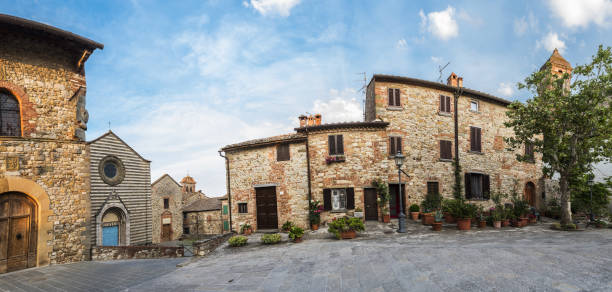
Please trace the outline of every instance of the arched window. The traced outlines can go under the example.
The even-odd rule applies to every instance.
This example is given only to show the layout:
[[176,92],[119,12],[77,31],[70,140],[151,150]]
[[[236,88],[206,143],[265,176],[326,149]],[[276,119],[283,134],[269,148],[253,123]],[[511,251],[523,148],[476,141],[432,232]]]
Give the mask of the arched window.
[[21,136],[20,112],[20,108],[18,100],[10,93],[4,90],[0,90],[0,136]]

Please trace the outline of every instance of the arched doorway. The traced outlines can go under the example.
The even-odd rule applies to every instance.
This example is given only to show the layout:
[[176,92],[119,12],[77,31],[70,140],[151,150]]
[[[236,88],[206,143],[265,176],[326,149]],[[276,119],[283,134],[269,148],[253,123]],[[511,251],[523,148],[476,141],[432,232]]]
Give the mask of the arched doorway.
[[126,241],[126,233],[125,216],[122,210],[118,208],[109,208],[103,215],[101,224],[102,230],[102,246],[116,246],[125,245]]
[[15,192],[9,192],[0,195],[0,273],[8,272],[36,266],[37,260],[37,207],[35,201],[23,193]]
[[525,201],[526,199],[529,204],[529,205],[535,207],[536,205],[536,194],[535,187],[534,183],[530,182],[527,182],[525,186],[524,193],[524,195]]
[[172,240],[172,215],[173,214],[168,211],[167,211],[162,214],[161,219],[162,219],[161,226],[162,226],[161,231],[161,241],[163,242]]

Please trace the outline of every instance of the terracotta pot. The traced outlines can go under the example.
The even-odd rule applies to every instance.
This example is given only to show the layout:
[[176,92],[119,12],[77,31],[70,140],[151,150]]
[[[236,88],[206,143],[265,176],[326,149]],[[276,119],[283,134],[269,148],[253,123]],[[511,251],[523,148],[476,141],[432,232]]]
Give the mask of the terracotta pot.
[[521,222],[521,221],[517,219],[513,219],[512,221],[511,219],[511,226],[514,227],[522,227],[520,226]]
[[510,220],[508,219],[504,219],[502,222],[502,227],[506,227],[510,226]]
[[247,236],[252,234],[252,230],[250,227],[248,230],[247,228],[244,232],[245,236],[246,234]]
[[456,220],[455,219],[450,213],[446,212],[444,214],[445,218],[445,222],[451,224],[456,223]]
[[465,218],[463,219],[457,219],[457,228],[460,230],[470,230],[471,228],[471,218]]
[[351,231],[347,231],[341,232],[341,238],[344,239],[352,239],[356,237],[356,232],[353,230],[349,230]]
[[433,224],[435,220],[434,215],[433,213],[423,213],[422,220],[422,224],[425,225],[431,225]]
[[522,217],[518,219],[520,219],[520,227],[524,227],[528,225],[529,219],[526,217]]
[[536,224],[537,222],[537,217],[532,217],[530,218],[529,219],[529,223],[532,224]]
[[417,221],[419,216],[419,213],[421,212],[410,212],[410,213],[412,220]]
[[494,228],[498,229],[501,228],[502,221],[494,221],[493,224]]
[[432,230],[435,231],[441,231],[442,226],[442,222],[434,222],[432,225]]
[[386,214],[388,215],[383,215],[383,223],[389,223],[390,221],[390,215]]
[[319,224],[311,224],[311,229],[314,230],[318,230],[319,228]]
[[486,226],[486,221],[482,220],[484,221],[479,221],[478,224],[478,228],[485,228]]
[[300,238],[296,238],[292,241],[295,243],[299,243],[303,241],[302,237],[298,237]]

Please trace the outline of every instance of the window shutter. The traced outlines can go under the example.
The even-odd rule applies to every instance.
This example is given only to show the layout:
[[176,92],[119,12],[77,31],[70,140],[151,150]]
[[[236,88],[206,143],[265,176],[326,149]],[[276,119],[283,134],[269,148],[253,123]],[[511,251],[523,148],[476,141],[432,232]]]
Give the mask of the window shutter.
[[450,97],[448,96],[446,96],[445,100],[446,98],[445,106],[446,104],[446,112],[449,112],[450,114],[451,110],[450,101]]
[[479,152],[482,152],[481,134],[481,130],[480,128],[476,128],[477,144],[476,144],[478,153]]
[[399,106],[401,105],[400,102],[400,89],[395,89],[395,106]]
[[346,205],[349,210],[355,209],[354,189],[355,188],[348,188],[346,189],[347,199],[347,203]]
[[400,137],[396,137],[396,152],[398,152],[402,153],[402,138]]
[[488,200],[490,199],[490,179],[489,175],[483,175],[483,199]]
[[390,150],[390,155],[395,155],[397,153],[395,147],[395,137],[390,137],[390,145],[389,152]]
[[331,189],[323,189],[323,200],[324,210],[328,211],[332,210],[331,195]]
[[328,140],[329,154],[332,155],[336,154],[336,148],[335,137],[334,135],[330,135],[329,137],[328,135]]
[[392,106],[394,101],[393,93],[394,93],[393,89],[391,88],[389,88],[388,91],[388,102],[389,106]]
[[444,112],[445,110],[445,97],[442,95],[440,95],[439,110],[440,112]]
[[343,135],[336,135],[337,139],[336,144],[336,150],[337,148],[336,154],[341,155],[345,154],[344,153],[343,144]]
[[470,127],[470,150],[473,151],[477,151],[476,146],[476,128],[474,127]]
[[465,173],[465,195],[466,199],[470,199],[472,198],[471,189],[470,177],[470,173]]

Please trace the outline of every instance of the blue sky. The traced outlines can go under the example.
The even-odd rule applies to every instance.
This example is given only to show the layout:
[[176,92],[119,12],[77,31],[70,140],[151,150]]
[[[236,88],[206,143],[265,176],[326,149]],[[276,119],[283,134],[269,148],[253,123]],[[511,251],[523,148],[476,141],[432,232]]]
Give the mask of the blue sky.
[[544,63],[556,46],[572,65],[588,62],[599,44],[609,45],[612,38],[612,0],[562,1],[357,1],[309,0],[189,1],[0,1],[0,11],[52,25],[104,43],[105,49],[94,53],[86,64],[88,86],[87,99],[90,116],[88,139],[93,139],[107,131],[109,127],[145,157],[152,160],[152,180],[167,172],[178,180],[188,173],[198,181],[198,187],[211,196],[225,195],[225,175],[224,162],[217,152],[222,146],[244,140],[291,132],[297,124],[297,116],[304,113],[323,113],[323,122],[362,120],[363,71],[369,80],[373,74],[392,74],[431,80],[439,79],[438,66],[451,62],[444,72],[444,80],[452,71],[463,77],[465,86],[512,100],[525,100],[529,95],[516,89],[516,84]]

